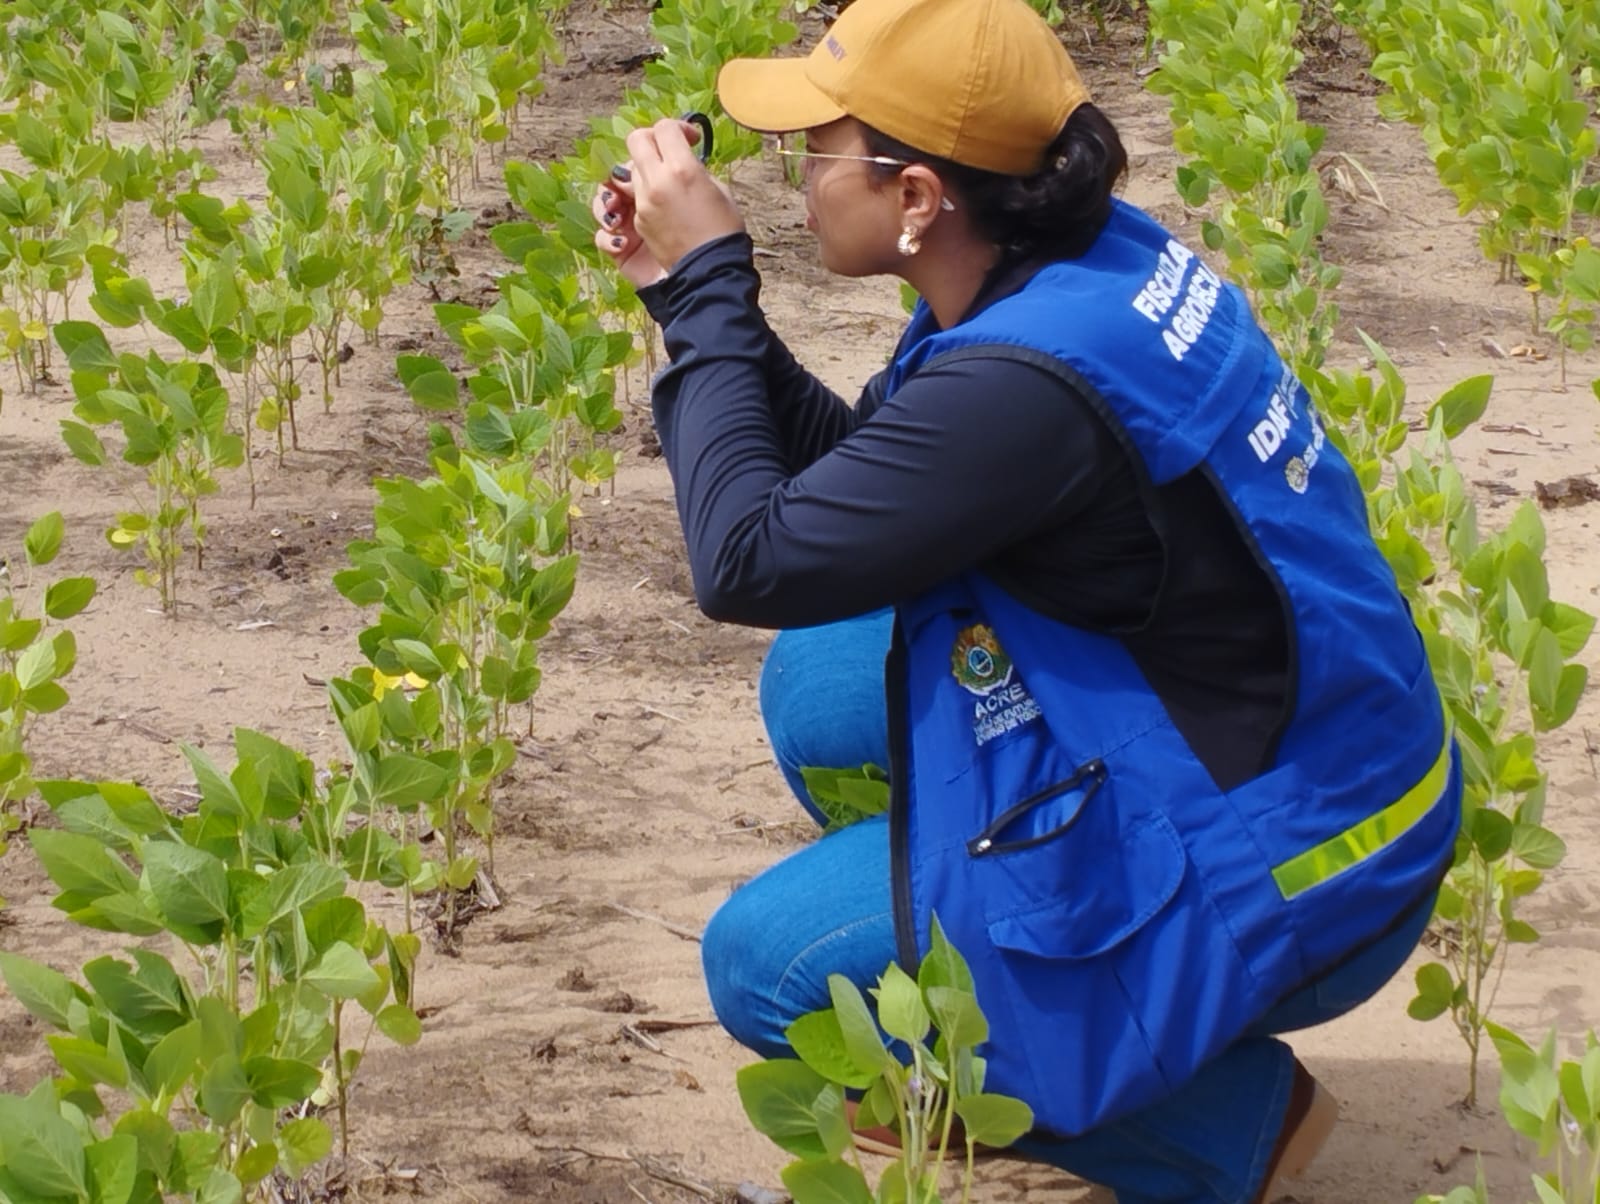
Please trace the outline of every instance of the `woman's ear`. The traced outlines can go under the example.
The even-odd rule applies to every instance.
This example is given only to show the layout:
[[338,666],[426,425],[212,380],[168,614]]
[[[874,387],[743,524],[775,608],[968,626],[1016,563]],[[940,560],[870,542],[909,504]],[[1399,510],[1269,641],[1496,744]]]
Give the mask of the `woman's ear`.
[[944,184],[932,169],[923,164],[913,164],[902,170],[899,177],[901,206],[904,219],[925,230],[932,223],[942,208],[949,209],[949,205],[944,203]]

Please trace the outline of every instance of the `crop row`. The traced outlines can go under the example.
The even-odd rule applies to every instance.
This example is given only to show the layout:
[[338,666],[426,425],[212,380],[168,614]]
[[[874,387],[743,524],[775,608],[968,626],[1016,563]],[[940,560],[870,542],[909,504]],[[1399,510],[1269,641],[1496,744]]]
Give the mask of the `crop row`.
[[[1451,454],[1451,441],[1483,415],[1494,381],[1485,375],[1460,382],[1426,407],[1413,438],[1404,380],[1382,348],[1362,334],[1377,375],[1321,368],[1335,316],[1324,293],[1338,282],[1338,268],[1323,261],[1320,238],[1329,220],[1314,159],[1324,132],[1301,121],[1287,80],[1301,58],[1294,41],[1301,7],[1278,0],[1216,0],[1180,5],[1152,0],[1152,35],[1164,51],[1151,88],[1171,98],[1176,145],[1191,157],[1177,177],[1186,204],[1203,205],[1223,190],[1203,228],[1208,245],[1224,251],[1236,278],[1252,292],[1262,319],[1277,335],[1364,486],[1372,528],[1410,604],[1463,754],[1466,795],[1455,863],[1438,899],[1435,928],[1444,957],[1420,967],[1410,1013],[1420,1020],[1449,1014],[1469,1049],[1467,1103],[1476,1100],[1480,1048],[1491,1037],[1503,1062],[1502,1108],[1512,1125],[1558,1161],[1534,1182],[1542,1203],[1593,1201],[1600,1150],[1600,1056],[1592,1033],[1579,1059],[1561,1065],[1554,1032],[1537,1050],[1489,1016],[1513,945],[1539,939],[1518,908],[1565,855],[1564,843],[1544,824],[1548,777],[1540,761],[1539,738],[1570,720],[1589,677],[1577,659],[1593,630],[1595,617],[1550,596],[1543,525],[1530,501],[1498,532],[1487,532]],[[1560,298],[1547,328],[1568,348],[1587,347],[1600,258],[1574,224],[1596,211],[1595,138],[1587,96],[1593,85],[1594,6],[1476,0],[1420,5],[1372,2],[1347,5],[1379,50],[1372,72],[1394,88],[1379,107],[1421,122],[1441,174],[1468,210],[1482,207],[1484,251],[1527,274],[1530,291]],[[1448,1204],[1484,1204],[1482,1176],[1477,1186],[1452,1192]]]
[[[0,959],[10,991],[47,1026],[57,1072],[25,1096],[0,1096],[0,1198],[121,1204],[173,1195],[209,1202],[261,1198],[332,1150],[331,1108],[348,1142],[347,1089],[372,1034],[417,1041],[415,898],[436,893],[447,929],[462,893],[492,889],[495,787],[514,757],[515,713],[539,688],[538,643],[572,594],[578,564],[566,547],[578,494],[612,475],[616,373],[635,356],[632,300],[595,269],[583,195],[619,155],[613,126],[558,165],[505,164],[509,189],[533,217],[492,232],[509,261],[490,310],[440,303],[437,320],[469,367],[464,382],[437,357],[401,356],[396,366],[408,392],[442,419],[430,429],[428,476],[378,480],[373,537],[353,545],[336,588],[375,616],[359,640],[365,662],[328,687],[347,757],[327,769],[265,735],[239,729],[231,772],[186,748],[201,800],[181,821],[131,783],[33,782],[24,740],[36,717],[63,707],[77,646],[62,624],[93,600],[93,580],[71,577],[42,589],[42,614],[22,613],[63,536],[59,514],[39,519],[25,540],[26,564],[0,594],[0,816],[15,830],[15,802],[37,791],[60,825],[27,835],[73,921],[130,937],[166,937],[199,970],[196,980],[150,949],[88,962],[77,979],[11,954]],[[538,88],[541,63],[558,52],[555,9],[500,0],[406,0],[350,6],[141,3],[25,3],[0,40],[10,112],[0,127],[31,167],[0,179],[0,328],[25,388],[64,356],[77,403],[62,432],[71,453],[91,467],[126,461],[149,483],[106,533],[114,546],[143,549],[166,611],[177,615],[180,558],[206,545],[201,505],[229,468],[255,465],[254,433],[297,444],[303,364],[316,362],[327,405],[352,331],[377,340],[385,300],[400,283],[442,281],[455,269],[451,244],[472,219],[456,205]],[[713,5],[688,0],[659,7],[651,27],[665,48],[623,110],[655,113],[705,107],[717,62],[731,53],[764,53],[795,34],[770,0]],[[132,272],[120,244],[130,206],[143,206],[182,247],[184,293],[165,297]],[[225,115],[267,182],[259,207],[207,191],[215,174],[188,138]],[[351,892],[369,882],[401,893],[404,927],[390,932]],[[134,325],[164,335],[175,351],[119,352],[109,334]],[[325,64],[319,46],[348,42],[355,61]],[[442,860],[423,854],[423,827],[441,835]],[[68,307],[82,291],[99,323],[75,318]],[[755,149],[730,138],[725,155]]]

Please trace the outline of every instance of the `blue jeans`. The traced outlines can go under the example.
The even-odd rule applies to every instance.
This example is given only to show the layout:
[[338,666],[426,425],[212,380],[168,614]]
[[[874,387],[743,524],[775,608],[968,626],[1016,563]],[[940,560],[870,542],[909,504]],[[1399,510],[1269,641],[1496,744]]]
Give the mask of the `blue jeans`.
[[[1168,1098],[1076,1138],[1058,1139],[1037,1132],[1017,1143],[1020,1152],[1112,1189],[1119,1204],[1248,1204],[1260,1190],[1288,1104],[1294,1064],[1290,1048],[1272,1035],[1312,1026],[1339,1016],[1371,996],[1402,967],[1432,916],[1431,897],[1388,934],[1333,971],[1282,1001],[1247,1033]],[[838,972],[866,990],[896,956],[886,817],[875,817],[824,837],[778,863],[742,887],[714,914],[703,937],[703,959],[710,996],[720,1021],[739,1042],[766,1057],[792,1056],[783,1032],[801,1014],[830,1006],[826,978]],[[892,619],[887,612],[829,626],[779,634],[763,667],[760,700],[770,739],[783,773],[811,814],[797,769],[802,766],[854,767],[866,762],[888,765],[882,678]]]

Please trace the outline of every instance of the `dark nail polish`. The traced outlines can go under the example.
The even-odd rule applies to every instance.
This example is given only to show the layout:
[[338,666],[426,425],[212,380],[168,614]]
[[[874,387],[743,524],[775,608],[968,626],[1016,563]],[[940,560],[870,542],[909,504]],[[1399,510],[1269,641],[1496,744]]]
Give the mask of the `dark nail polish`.
[[631,182],[631,170],[624,165],[618,165],[612,168],[611,175],[621,182]]
[[600,194],[602,203],[608,205],[613,201],[614,195],[612,191],[608,189],[602,189]]
[[620,249],[625,245],[625,240],[621,237],[613,237],[611,240],[611,244],[614,249]]
[[606,212],[603,216],[602,221],[607,227],[614,226],[619,220],[618,215],[614,212]]

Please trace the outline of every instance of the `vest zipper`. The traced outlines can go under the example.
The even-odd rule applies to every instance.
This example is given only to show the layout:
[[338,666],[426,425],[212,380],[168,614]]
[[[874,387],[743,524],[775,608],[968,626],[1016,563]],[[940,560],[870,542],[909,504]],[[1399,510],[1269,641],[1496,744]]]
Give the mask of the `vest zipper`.
[[[1078,767],[1070,778],[1044,788],[1008,808],[967,844],[968,853],[974,858],[994,854],[1018,851],[1033,847],[1058,837],[1075,825],[1086,807],[1104,785],[1108,775],[1104,762],[1097,758]],[[1084,790],[1082,803],[1065,822],[1046,832],[1023,840],[995,843],[997,835],[1024,813],[1081,786]]]
[[906,754],[908,687],[907,657],[900,617],[896,614],[890,650],[885,663],[890,789],[889,830],[891,862],[891,898],[899,964],[908,974],[915,975],[920,959],[910,881],[909,786],[909,759]]

